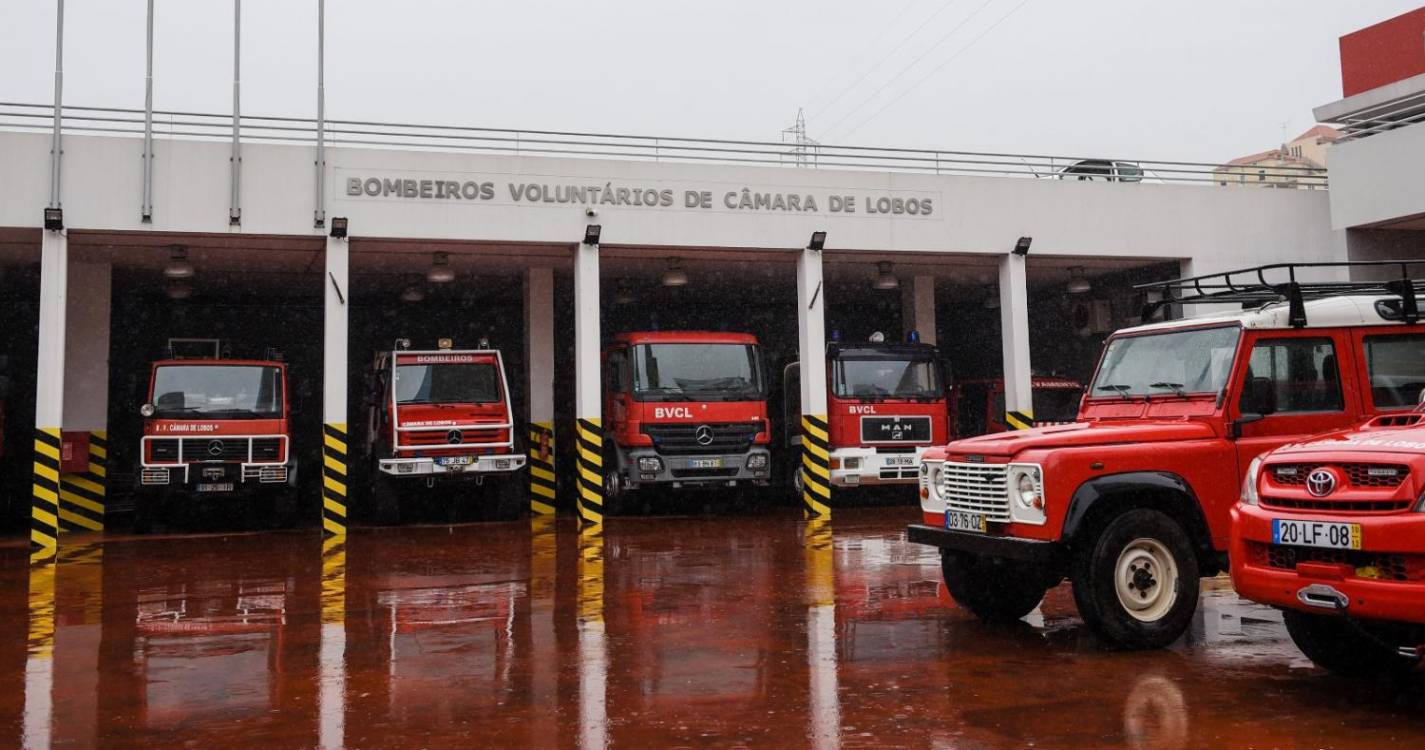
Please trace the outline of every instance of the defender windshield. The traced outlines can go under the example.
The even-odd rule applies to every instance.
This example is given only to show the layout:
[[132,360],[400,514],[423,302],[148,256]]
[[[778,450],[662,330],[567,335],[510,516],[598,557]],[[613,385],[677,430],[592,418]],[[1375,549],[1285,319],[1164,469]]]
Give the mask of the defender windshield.
[[1239,328],[1231,326],[1121,337],[1111,340],[1105,350],[1091,395],[1095,397],[1162,395],[1221,392],[1228,378],[1239,338]]
[[152,391],[156,418],[179,419],[201,417],[223,419],[281,418],[283,410],[282,370],[277,367],[253,365],[164,365],[155,369]]
[[759,349],[755,346],[743,344],[662,343],[638,345],[632,348],[634,397],[641,401],[726,401],[762,399],[765,395]]
[[943,395],[938,368],[932,360],[902,357],[898,358],[857,359],[836,359],[833,365],[833,392],[836,397],[846,399],[940,399]]
[[499,376],[496,367],[489,363],[442,363],[438,364],[404,364],[397,366],[395,374],[395,393],[397,404],[417,404],[492,403],[500,400]]

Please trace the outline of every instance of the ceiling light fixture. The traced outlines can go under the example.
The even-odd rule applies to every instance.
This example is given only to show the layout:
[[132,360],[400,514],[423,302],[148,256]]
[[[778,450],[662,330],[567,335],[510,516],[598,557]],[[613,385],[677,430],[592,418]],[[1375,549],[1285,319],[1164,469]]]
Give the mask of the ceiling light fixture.
[[172,246],[170,255],[170,259],[164,269],[164,276],[170,279],[184,279],[192,277],[195,272],[193,265],[188,261],[187,248],[180,246]]
[[1069,268],[1071,278],[1067,285],[1066,290],[1068,294],[1083,294],[1089,292],[1092,287],[1090,282],[1084,275],[1084,268],[1081,266],[1075,266]]
[[435,252],[433,258],[433,263],[426,275],[427,280],[432,283],[442,284],[452,282],[455,278],[455,272],[448,264],[448,254],[444,252]]
[[668,259],[669,267],[661,276],[661,282],[664,287],[681,287],[688,284],[689,278],[685,270],[682,269],[680,258],[673,257]]
[[872,287],[877,290],[891,290],[898,289],[900,285],[898,279],[892,271],[893,265],[889,262],[882,261],[877,264],[878,268],[877,275],[873,281]]

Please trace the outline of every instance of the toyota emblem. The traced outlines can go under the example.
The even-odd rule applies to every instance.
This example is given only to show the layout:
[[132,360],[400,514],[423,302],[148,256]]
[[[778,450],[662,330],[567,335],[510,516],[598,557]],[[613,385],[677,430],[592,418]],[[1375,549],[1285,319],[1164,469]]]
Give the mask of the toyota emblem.
[[447,443],[453,445],[458,445],[462,443],[462,434],[460,430],[452,430],[447,433]]
[[1316,497],[1323,497],[1329,494],[1335,489],[1337,481],[1335,474],[1324,468],[1317,468],[1309,473],[1306,480],[1306,486],[1310,494]]
[[218,440],[211,440],[206,447],[207,453],[211,456],[219,456],[223,453],[224,445],[222,441]]
[[714,436],[712,428],[706,425],[701,425],[695,429],[694,435],[696,442],[701,446],[708,446],[713,442]]

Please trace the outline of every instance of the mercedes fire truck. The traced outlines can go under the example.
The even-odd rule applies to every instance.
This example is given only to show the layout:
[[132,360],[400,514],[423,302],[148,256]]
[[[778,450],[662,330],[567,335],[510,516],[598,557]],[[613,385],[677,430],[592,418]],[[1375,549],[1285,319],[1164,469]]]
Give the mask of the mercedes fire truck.
[[766,485],[771,477],[770,430],[767,407],[768,392],[759,341],[748,333],[671,331],[620,333],[604,354],[604,407],[606,438],[604,461],[606,497],[613,505],[627,492],[658,485],[676,489],[686,487],[729,487],[744,484]]

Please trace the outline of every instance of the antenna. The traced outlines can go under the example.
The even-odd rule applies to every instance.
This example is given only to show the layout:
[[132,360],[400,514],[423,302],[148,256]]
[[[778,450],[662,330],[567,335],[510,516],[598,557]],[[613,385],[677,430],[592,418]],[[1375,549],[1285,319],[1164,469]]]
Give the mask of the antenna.
[[812,167],[816,166],[817,149],[821,144],[807,136],[805,117],[803,108],[799,108],[793,125],[781,131],[781,139],[783,143],[792,143],[791,149],[785,154],[791,157],[792,163],[799,168]]

